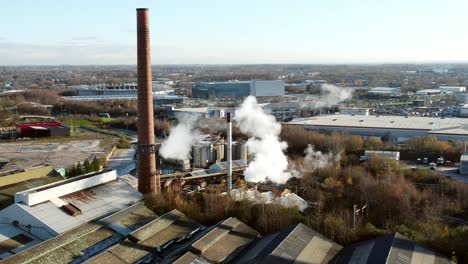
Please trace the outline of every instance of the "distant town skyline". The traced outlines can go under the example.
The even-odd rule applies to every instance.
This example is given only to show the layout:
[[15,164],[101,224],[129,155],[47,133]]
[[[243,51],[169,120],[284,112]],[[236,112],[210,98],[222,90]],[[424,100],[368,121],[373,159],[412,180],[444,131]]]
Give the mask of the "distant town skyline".
[[468,23],[468,0],[429,1],[416,0],[408,1],[398,0],[390,1],[326,0],[313,1],[307,0],[242,0],[230,1],[208,0],[170,0],[148,1],[138,0],[66,1],[48,0],[38,1],[16,0],[2,3],[0,42],[0,65],[55,65],[59,64],[86,65],[136,64],[136,7],[146,7],[150,9],[151,23],[152,64],[321,64],[425,62],[468,62],[468,36],[464,28]]

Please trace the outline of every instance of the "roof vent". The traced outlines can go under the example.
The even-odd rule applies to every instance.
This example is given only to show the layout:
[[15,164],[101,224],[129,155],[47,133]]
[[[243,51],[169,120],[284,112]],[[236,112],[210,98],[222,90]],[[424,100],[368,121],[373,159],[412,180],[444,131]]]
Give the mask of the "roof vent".
[[333,119],[332,121],[337,121],[337,119]]
[[390,121],[390,123],[394,123],[396,121]]
[[359,122],[364,122],[364,120],[359,120]]
[[74,217],[82,214],[82,212],[79,208],[74,205],[70,203],[62,206],[61,207],[65,212]]
[[434,123],[433,122],[429,122],[428,124],[433,125]]

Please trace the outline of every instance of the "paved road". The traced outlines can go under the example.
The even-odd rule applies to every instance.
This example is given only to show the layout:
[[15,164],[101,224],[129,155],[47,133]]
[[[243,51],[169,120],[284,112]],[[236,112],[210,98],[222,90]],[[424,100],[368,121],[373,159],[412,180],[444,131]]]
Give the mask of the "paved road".
[[117,175],[120,176],[128,174],[133,170],[135,169],[135,162],[134,158],[136,150],[135,149],[135,145],[132,145],[132,148],[128,149],[116,149],[112,156],[107,162],[107,163],[105,167],[108,169],[116,170],[117,171]]
[[[467,176],[461,175],[458,173],[458,166],[456,167],[438,167],[434,170],[438,172],[447,177],[449,177],[455,180],[462,181],[460,182],[468,183],[468,174]],[[412,162],[406,161],[401,161],[404,162],[408,167],[412,168],[421,169],[426,169],[430,170],[428,165],[420,164],[416,164]]]

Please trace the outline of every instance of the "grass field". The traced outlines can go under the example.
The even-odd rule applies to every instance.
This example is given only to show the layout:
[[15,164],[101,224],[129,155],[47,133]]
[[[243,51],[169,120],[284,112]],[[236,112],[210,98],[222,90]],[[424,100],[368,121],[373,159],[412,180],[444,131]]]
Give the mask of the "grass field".
[[100,118],[101,122],[106,123],[114,121],[116,118],[110,118],[102,117]]
[[88,120],[84,119],[71,119],[67,118],[69,119],[62,119],[62,122],[67,126],[71,126],[76,127],[80,126],[84,127],[89,126],[94,126],[92,122]]

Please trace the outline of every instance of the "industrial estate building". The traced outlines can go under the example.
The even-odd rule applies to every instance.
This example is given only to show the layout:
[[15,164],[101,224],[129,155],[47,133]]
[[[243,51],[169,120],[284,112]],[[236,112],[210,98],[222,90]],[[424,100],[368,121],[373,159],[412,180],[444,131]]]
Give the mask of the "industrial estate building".
[[[134,83],[129,84],[120,84],[116,85],[112,84],[102,84],[89,86],[87,85],[81,85],[76,87],[78,92],[78,96],[136,96],[138,89],[138,85]],[[152,83],[153,94],[169,94],[174,92],[174,89],[170,85],[153,82]]]
[[54,137],[56,136],[61,137],[66,136],[70,136],[70,128],[64,125],[60,122],[54,121],[52,122],[44,122],[22,123],[16,123],[16,130],[17,134],[21,137],[32,137],[30,138],[39,137]]
[[434,136],[440,140],[451,141],[464,141],[468,140],[468,120],[461,118],[443,118],[421,117],[390,116],[362,115],[347,115],[337,114],[335,115],[324,115],[301,119],[297,119],[287,123],[289,125],[303,126],[306,130],[314,130],[325,133],[345,133],[367,137],[372,136],[379,137],[386,141],[397,142],[403,142],[411,138],[418,136]]
[[226,98],[241,99],[250,95],[258,97],[269,97],[284,96],[285,92],[285,82],[282,80],[254,80],[250,81],[243,81],[221,82],[213,82],[197,83],[192,86],[192,98],[202,98],[206,99],[215,98]]
[[393,96],[400,96],[401,94],[401,88],[399,87],[373,87],[375,88],[371,88],[368,92],[370,94],[376,95]]
[[[229,218],[209,227],[197,223],[175,209],[159,217],[141,204],[135,204],[106,217],[82,225],[49,240],[43,242],[18,228],[18,234],[14,236],[18,242],[14,245],[10,243],[10,251],[0,255],[4,263],[88,263],[92,264],[111,263],[123,264],[132,263],[174,263],[179,264],[200,263],[204,264],[219,263],[354,263],[380,263],[397,264],[403,257],[414,263],[451,263],[449,259],[414,242],[397,233],[362,242],[348,247],[344,247],[302,224],[296,224],[269,235],[261,236],[259,232],[236,218]],[[27,241],[24,237],[31,237]]]
[[460,160],[460,164],[459,173],[462,175],[468,175],[468,154],[464,153],[466,154],[461,155]]

